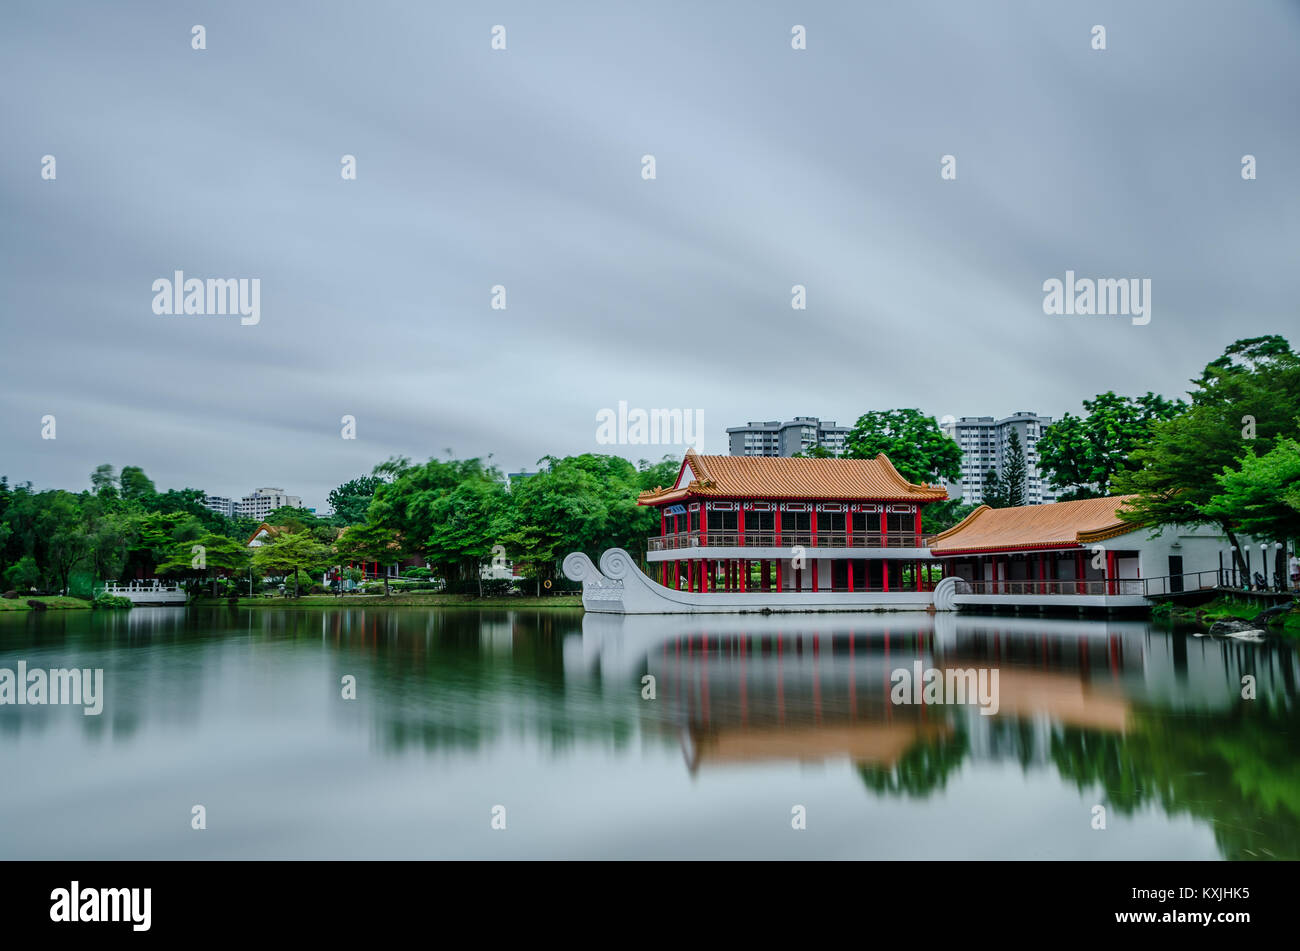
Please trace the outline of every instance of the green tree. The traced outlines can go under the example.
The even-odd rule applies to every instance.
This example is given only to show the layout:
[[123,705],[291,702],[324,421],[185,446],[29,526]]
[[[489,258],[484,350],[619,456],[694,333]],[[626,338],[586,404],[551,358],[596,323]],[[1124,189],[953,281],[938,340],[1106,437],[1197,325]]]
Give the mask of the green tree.
[[1117,473],[1113,483],[1117,492],[1139,496],[1119,513],[1126,521],[1159,525],[1217,524],[1230,540],[1238,570],[1245,570],[1236,535],[1238,530],[1228,515],[1208,515],[1211,500],[1223,490],[1216,477],[1228,469],[1235,469],[1251,448],[1258,454],[1269,452],[1278,438],[1290,438],[1300,427],[1300,359],[1284,338],[1274,335],[1237,341],[1206,367],[1189,392],[1191,403],[1182,414],[1153,425],[1150,439],[1132,452],[1133,470]]
[[1150,392],[1135,398],[1119,396],[1110,391],[1083,402],[1086,416],[1080,417],[1067,413],[1046,429],[1037,444],[1040,471],[1059,492],[1058,499],[1067,500],[1110,495],[1112,479],[1119,473],[1132,471],[1135,467],[1131,457],[1133,450],[1149,439],[1155,423],[1173,418],[1187,408],[1181,400],[1172,401]]
[[1006,484],[996,469],[990,469],[984,474],[981,484],[981,495],[982,503],[994,509],[1010,507],[1009,496]]
[[[380,526],[364,524],[355,524],[348,527],[337,539],[334,548],[341,562],[377,563],[381,566],[391,565],[406,557],[400,537],[395,531]],[[385,588],[385,597],[389,595],[389,580],[386,572],[383,577]]]
[[267,575],[292,576],[294,584],[294,597],[299,595],[299,572],[311,573],[325,568],[333,563],[333,555],[330,549],[307,532],[285,532],[274,537],[255,549],[253,556],[253,565],[260,573]]
[[138,500],[156,493],[155,485],[139,466],[124,466],[121,471],[119,479],[121,497],[127,501]]
[[1005,493],[1005,507],[1017,507],[1025,505],[1026,466],[1023,448],[1017,431],[1013,427],[1009,434],[1005,461],[1001,478]]
[[330,492],[327,499],[333,511],[335,519],[343,525],[354,525],[365,521],[367,512],[376,490],[384,481],[381,477],[372,475],[358,477],[338,486]]
[[92,491],[101,498],[113,499],[118,497],[117,478],[114,468],[108,464],[98,465],[91,476]]
[[188,540],[173,544],[162,561],[156,567],[156,574],[166,577],[181,577],[193,580],[211,579],[215,593],[217,576],[238,577],[246,574],[252,561],[252,552],[240,541],[224,536],[208,533],[195,540]]
[[859,418],[846,439],[845,458],[872,458],[883,452],[902,476],[914,483],[928,482],[935,483],[941,480],[956,481],[960,478],[962,454],[959,445],[941,430],[934,418],[923,414],[917,408],[868,412]]
[[62,490],[41,493],[45,502],[37,518],[36,531],[43,540],[44,560],[43,568],[62,594],[68,594],[71,572],[86,559],[90,552],[90,541],[84,530],[78,497]]
[[14,590],[25,592],[40,585],[41,573],[34,557],[30,555],[24,555],[4,572],[4,590]]

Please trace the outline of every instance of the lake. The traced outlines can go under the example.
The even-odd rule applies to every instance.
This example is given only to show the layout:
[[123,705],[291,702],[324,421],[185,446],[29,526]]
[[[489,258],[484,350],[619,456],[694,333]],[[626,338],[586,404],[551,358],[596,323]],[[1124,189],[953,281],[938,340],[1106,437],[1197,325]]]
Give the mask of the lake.
[[[962,858],[1175,859],[1300,857],[1300,665],[1292,642],[1253,644],[1170,632],[1147,621],[907,614],[616,617],[565,609],[509,610],[344,607],[338,608],[176,608],[0,614],[0,668],[103,668],[103,712],[87,717],[80,706],[0,705],[0,859],[412,858]],[[997,671],[996,705],[960,701],[948,685],[938,698],[893,686],[901,674],[929,671]],[[191,828],[199,805],[207,828]]]

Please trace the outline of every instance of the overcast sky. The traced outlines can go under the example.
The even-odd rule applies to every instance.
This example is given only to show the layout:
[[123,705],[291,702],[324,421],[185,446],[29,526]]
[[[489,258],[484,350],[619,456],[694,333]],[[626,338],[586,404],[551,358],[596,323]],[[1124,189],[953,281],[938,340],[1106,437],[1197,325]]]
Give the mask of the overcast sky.
[[[540,455],[600,451],[657,459],[682,447],[598,445],[596,413],[619,405],[703,410],[705,451],[726,452],[726,426],[806,414],[849,423],[866,410],[916,406],[936,416],[1072,412],[1098,391],[1178,393],[1235,338],[1281,332],[1300,344],[1300,3],[726,3],[578,4],[313,3],[5,3],[0,14],[0,474],[79,491],[96,464],[141,465],[161,488],[191,486],[230,496],[277,485],[323,509],[327,490],[390,456],[488,455],[504,469],[534,468]],[[189,277],[261,279],[261,321],[154,315],[152,283],[180,269]],[[1043,314],[1043,282],[1070,269],[1081,277],[1150,278],[1152,321]],[[1242,155],[1257,156],[1258,180],[1242,181]],[[791,309],[791,285],[807,286],[807,310]],[[341,179],[342,155],[356,155],[357,180]],[[807,50],[791,49],[792,25],[806,26]],[[340,438],[342,415],[356,416],[357,439]],[[956,156],[956,181],[939,177],[944,154]],[[1091,49],[1093,24],[1105,25],[1107,50]],[[490,49],[493,25],[506,26],[506,50]],[[41,179],[42,156],[56,156],[57,179]],[[206,27],[206,50],[191,49],[192,25]],[[57,439],[40,438],[45,414],[57,417]],[[489,307],[496,284],[506,286],[507,310]],[[656,157],[656,180],[642,180],[644,154]]]

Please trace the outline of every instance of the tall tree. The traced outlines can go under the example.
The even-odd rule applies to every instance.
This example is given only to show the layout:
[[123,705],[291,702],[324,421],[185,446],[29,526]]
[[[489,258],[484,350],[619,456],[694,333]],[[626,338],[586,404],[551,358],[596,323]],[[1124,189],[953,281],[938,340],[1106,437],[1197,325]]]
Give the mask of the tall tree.
[[844,456],[848,458],[872,458],[883,452],[903,477],[914,483],[959,480],[961,473],[962,452],[957,443],[943,432],[934,418],[923,414],[917,408],[868,412],[859,418],[847,437]]
[[1300,426],[1300,359],[1284,338],[1276,335],[1235,341],[1193,381],[1190,406],[1174,418],[1153,424],[1150,440],[1133,450],[1133,470],[1117,473],[1113,483],[1118,492],[1135,494],[1139,497],[1119,513],[1125,520],[1163,525],[1217,524],[1231,541],[1238,570],[1245,570],[1236,535],[1238,530],[1228,514],[1210,514],[1212,498],[1223,490],[1215,477],[1238,466],[1252,447],[1257,455],[1269,452],[1280,437],[1291,438]]
[[1064,500],[1105,496],[1110,494],[1112,481],[1116,474],[1133,470],[1132,451],[1150,438],[1154,423],[1172,418],[1187,408],[1181,400],[1172,401],[1150,392],[1135,398],[1119,396],[1109,391],[1084,402],[1085,416],[1081,417],[1067,413],[1046,429],[1038,442],[1039,470]]
[[1002,474],[1005,496],[1006,507],[1018,507],[1026,504],[1025,494],[1026,482],[1026,464],[1022,445],[1017,431],[1013,427],[1009,434],[1008,442]]
[[338,486],[330,492],[327,499],[337,520],[346,525],[354,525],[365,521],[367,511],[377,489],[384,481],[380,476],[371,475],[358,477]]
[[137,500],[149,495],[155,494],[156,490],[154,483],[145,474],[142,468],[135,466],[123,466],[119,478],[120,490],[122,498],[128,501]]
[[117,477],[113,466],[108,464],[100,464],[91,475],[92,491],[101,498],[114,498],[118,497]]

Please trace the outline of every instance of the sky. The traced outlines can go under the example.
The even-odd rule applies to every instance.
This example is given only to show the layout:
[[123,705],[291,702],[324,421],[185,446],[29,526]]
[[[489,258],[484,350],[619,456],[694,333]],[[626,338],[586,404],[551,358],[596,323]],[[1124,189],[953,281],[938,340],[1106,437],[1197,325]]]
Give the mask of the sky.
[[[276,485],[324,510],[327,491],[390,457],[489,456],[503,470],[535,469],[540,456],[602,451],[655,460],[684,447],[599,443],[596,416],[620,405],[702,412],[702,451],[726,453],[725,427],[806,414],[849,424],[866,411],[914,406],[936,416],[1074,413],[1097,392],[1178,394],[1232,340],[1275,332],[1300,339],[1300,99],[1300,3],[651,3],[77,3],[16,0],[0,10],[0,464],[9,481],[80,490],[97,464],[140,465],[161,488],[194,487],[229,497]],[[187,277],[259,279],[261,318],[155,314],[153,282],[180,269]],[[1077,276],[1151,280],[1150,319],[1044,314],[1044,281]],[[1242,156],[1255,155],[1256,179],[1242,179]],[[792,286],[806,287],[806,309],[792,309]],[[355,156],[356,179],[342,177],[343,155]],[[805,27],[806,49],[792,49],[794,26]],[[943,156],[954,156],[956,178],[941,177]],[[1095,25],[1105,26],[1106,49],[1093,49]],[[206,49],[194,49],[193,26],[204,26]]]

